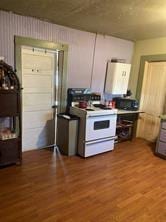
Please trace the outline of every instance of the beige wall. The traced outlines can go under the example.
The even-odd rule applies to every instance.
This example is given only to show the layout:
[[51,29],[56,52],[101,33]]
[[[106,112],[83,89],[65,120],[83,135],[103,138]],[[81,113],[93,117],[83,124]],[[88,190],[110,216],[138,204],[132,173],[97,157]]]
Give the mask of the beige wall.
[[134,97],[135,96],[137,84],[138,76],[139,73],[140,59],[141,56],[149,55],[166,54],[166,37],[162,38],[150,39],[147,40],[137,41],[135,45],[135,48],[132,63],[131,76],[130,74],[129,88],[133,93]]

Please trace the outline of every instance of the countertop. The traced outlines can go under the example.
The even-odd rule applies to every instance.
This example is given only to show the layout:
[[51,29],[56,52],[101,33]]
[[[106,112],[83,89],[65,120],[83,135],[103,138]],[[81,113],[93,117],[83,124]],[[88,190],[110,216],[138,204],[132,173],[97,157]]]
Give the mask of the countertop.
[[166,120],[166,114],[162,115],[159,117],[163,120]]
[[118,109],[117,114],[129,114],[140,113],[144,113],[142,111],[138,110],[134,111],[126,110]]

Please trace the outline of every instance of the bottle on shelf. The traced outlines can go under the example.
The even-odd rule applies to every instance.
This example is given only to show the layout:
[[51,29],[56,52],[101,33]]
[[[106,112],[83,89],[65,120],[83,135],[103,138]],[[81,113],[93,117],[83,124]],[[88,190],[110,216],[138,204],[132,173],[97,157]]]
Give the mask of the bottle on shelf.
[[13,72],[9,71],[8,72],[8,76],[10,80],[10,89],[17,89],[18,87],[16,86],[18,86],[16,77],[15,76]]
[[8,89],[8,88],[5,75],[4,70],[2,70],[2,76],[1,80],[2,84],[2,89]]
[[17,75],[16,77],[16,73],[12,68],[12,67],[7,64],[3,61],[1,59],[0,64],[0,89],[7,90],[12,90],[17,89],[15,90],[19,89],[19,81]]
[[2,68],[0,71],[0,89],[6,90],[10,89],[10,80],[8,76],[9,75],[6,75],[4,70]]

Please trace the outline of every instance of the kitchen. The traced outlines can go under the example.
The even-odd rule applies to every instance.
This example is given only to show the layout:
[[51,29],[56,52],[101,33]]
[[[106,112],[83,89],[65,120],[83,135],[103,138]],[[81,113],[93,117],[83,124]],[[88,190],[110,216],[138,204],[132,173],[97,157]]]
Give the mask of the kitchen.
[[[105,93],[109,94],[113,97],[119,95],[111,100],[101,100],[101,94],[91,92],[91,90],[87,88],[69,88],[67,95],[67,109],[66,113],[59,114],[58,117],[57,131],[58,135],[57,140],[57,145],[63,153],[65,153],[66,147],[64,139],[65,138],[61,139],[62,131],[64,131],[67,123],[65,125],[60,123],[65,121],[61,118],[65,118],[69,125],[71,124],[70,114],[75,115],[74,119],[75,125],[78,129],[78,132],[75,131],[77,135],[73,135],[73,139],[78,138],[76,143],[75,143],[75,154],[79,154],[80,156],[85,157],[92,156],[104,152],[109,151],[114,149],[115,140],[118,142],[124,140],[133,139],[134,124],[138,118],[139,110],[138,102],[134,99],[122,97],[124,96],[119,97],[127,92],[130,69],[131,65],[129,64],[122,63],[115,61],[117,62],[108,62],[107,67],[105,90],[103,97]],[[68,147],[69,151],[66,153],[70,153],[70,149],[74,149],[69,146]],[[128,90],[128,97],[132,93]],[[120,130],[116,130],[117,126],[117,122]],[[75,117],[79,118],[77,124]],[[68,139],[73,140],[69,136]],[[128,119],[125,118],[130,118],[130,122]]]
[[[23,196],[27,196],[21,186],[26,180],[30,182],[25,189],[31,192],[30,184],[32,180],[37,187],[40,182],[39,192],[40,188],[44,191],[48,188],[55,187],[64,192],[74,206],[77,207],[78,201],[85,202],[92,211],[90,212],[82,205],[82,211],[86,214],[82,216],[85,222],[97,216],[91,212],[97,212],[89,204],[85,197],[89,198],[94,203],[92,198],[96,199],[100,208],[103,200],[107,213],[104,217],[104,209],[99,212],[99,221],[111,221],[109,210],[114,209],[113,213],[113,220],[123,221],[125,217],[127,202],[135,214],[137,212],[131,207],[132,203],[136,202],[136,210],[140,209],[138,201],[143,201],[142,206],[147,203],[155,210],[153,203],[147,198],[151,195],[148,190],[153,187],[152,184],[156,184],[156,179],[163,179],[161,186],[154,191],[160,196],[158,191],[163,192],[164,179],[161,172],[165,171],[163,160],[154,156],[150,150],[150,146],[143,140],[133,140],[117,144],[113,152],[103,153],[86,159],[77,157],[63,157],[56,153],[58,159],[54,159],[48,153],[44,155],[43,151],[39,150],[29,151],[23,153],[23,163],[21,167],[25,174],[26,179],[22,177],[16,193],[18,194],[20,189]],[[137,82],[141,82],[139,71],[141,56],[158,55],[165,54],[166,48],[166,40],[165,36],[157,36],[153,39],[141,39],[135,42],[103,34],[87,32],[61,26],[33,18],[15,14],[10,12],[0,11],[0,25],[5,31],[0,33],[0,55],[5,57],[5,61],[13,67],[15,66],[14,58],[15,47],[14,42],[14,36],[29,39],[32,43],[32,39],[38,39],[39,41],[56,42],[69,46],[68,51],[66,91],[65,101],[67,97],[67,88],[91,88],[92,92],[103,93],[107,63],[113,59],[123,59],[125,63],[132,64],[128,88],[133,93],[133,97],[136,98]],[[6,181],[10,181],[13,185],[14,178],[11,174],[12,168],[19,181],[20,176],[19,167],[15,170],[13,166],[1,171],[1,177],[2,193],[4,193],[5,186],[10,189]],[[78,221],[81,217],[81,213],[74,213],[63,195],[65,207],[61,209],[61,213],[56,212],[57,216],[52,213],[45,207],[46,211],[53,217],[49,220],[55,221],[62,217],[65,222],[68,214],[63,209],[71,209],[73,221]],[[109,189],[109,184],[115,194],[115,205],[111,202],[111,207],[109,206],[107,197],[103,195],[104,200],[100,195],[101,190],[105,187],[105,191],[110,200],[114,199],[112,194],[107,192]],[[55,168],[59,173],[64,183],[61,188],[53,179]],[[49,206],[49,200],[55,203],[53,199],[54,188],[46,199],[46,192],[42,194]],[[72,173],[79,176],[72,181],[78,181],[76,190],[75,185],[71,185],[72,178],[68,176]],[[93,193],[93,186],[91,186],[96,179],[99,188],[97,194]],[[46,219],[46,215],[40,211],[43,207],[40,197],[39,206],[40,215]],[[89,178],[89,188],[84,192],[85,179]],[[34,217],[26,212],[24,212],[29,221],[34,221]],[[151,181],[152,177],[148,169],[155,173],[156,177],[155,182]],[[156,220],[148,215],[148,208],[145,217],[152,221]],[[161,219],[165,216],[162,212],[162,206],[159,206]],[[160,170],[160,177],[156,171],[154,166],[158,166]],[[8,222],[7,214],[3,213],[2,218]],[[8,204],[12,205],[12,196],[7,200]],[[77,192],[79,197],[68,195],[71,191],[76,195]],[[142,214],[138,216],[140,221],[144,220]],[[135,170],[140,177],[131,174]],[[138,193],[134,193],[134,186],[138,188]],[[80,180],[82,191],[78,189]],[[48,185],[49,181],[52,181],[52,186]],[[163,200],[158,197],[158,203]],[[144,181],[148,181],[143,184],[139,181]],[[119,170],[123,168],[124,174]],[[72,166],[72,161],[77,164]],[[5,179],[5,174],[10,176]],[[147,197],[144,199],[144,191]],[[27,201],[26,206],[30,209]],[[16,211],[18,218],[20,214]],[[120,192],[121,198],[117,195]],[[2,200],[6,201],[3,195]],[[50,171],[49,163],[52,167]],[[77,212],[82,212],[80,208]],[[131,213],[126,213],[129,217]],[[145,174],[139,174],[144,171]],[[155,213],[152,213],[155,219]],[[133,175],[133,179],[129,180]],[[67,186],[65,191],[65,183]],[[115,206],[117,204],[117,212]],[[64,218],[60,213],[64,214]],[[121,200],[125,202],[120,203]],[[118,212],[120,216],[115,213]]]

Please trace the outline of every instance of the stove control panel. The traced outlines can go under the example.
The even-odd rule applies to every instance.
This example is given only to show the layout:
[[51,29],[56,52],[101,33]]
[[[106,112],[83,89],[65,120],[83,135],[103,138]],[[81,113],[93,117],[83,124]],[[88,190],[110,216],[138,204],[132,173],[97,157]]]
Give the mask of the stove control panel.
[[72,95],[71,98],[72,102],[86,101],[90,101],[88,100],[93,101],[100,101],[101,100],[101,96],[100,95],[90,94],[82,94],[84,95],[79,94],[77,95]]
[[72,104],[74,101],[74,103],[82,101],[88,101],[86,102],[90,101],[91,102],[96,101],[100,101],[101,99],[101,95],[96,93],[91,93],[91,90],[88,88],[69,88],[67,94],[67,105],[68,109]]

